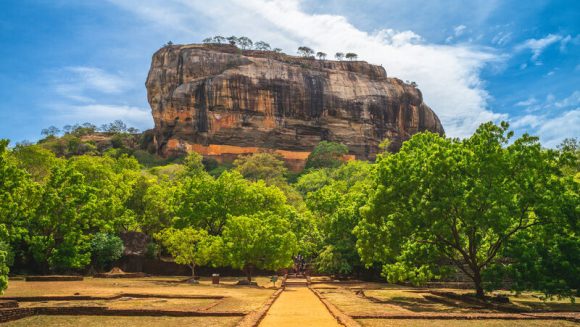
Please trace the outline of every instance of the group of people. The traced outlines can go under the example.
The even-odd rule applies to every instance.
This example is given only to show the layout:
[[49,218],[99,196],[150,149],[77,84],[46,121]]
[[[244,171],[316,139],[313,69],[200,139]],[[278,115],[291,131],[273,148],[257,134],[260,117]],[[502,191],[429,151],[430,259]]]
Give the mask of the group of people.
[[294,270],[296,274],[304,274],[306,269],[306,261],[304,257],[300,254],[298,254],[298,255],[294,257]]

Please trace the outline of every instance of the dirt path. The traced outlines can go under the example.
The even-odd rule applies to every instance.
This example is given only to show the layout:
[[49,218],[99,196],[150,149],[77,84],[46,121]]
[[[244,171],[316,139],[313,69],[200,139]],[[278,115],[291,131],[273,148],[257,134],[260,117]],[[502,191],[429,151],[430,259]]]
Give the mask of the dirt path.
[[293,327],[300,326],[306,326],[329,327],[341,326],[333,316],[329,312],[322,302],[318,299],[312,291],[306,287],[290,287],[283,291],[274,303],[262,321],[259,326],[264,327],[274,326],[279,327],[289,326]]

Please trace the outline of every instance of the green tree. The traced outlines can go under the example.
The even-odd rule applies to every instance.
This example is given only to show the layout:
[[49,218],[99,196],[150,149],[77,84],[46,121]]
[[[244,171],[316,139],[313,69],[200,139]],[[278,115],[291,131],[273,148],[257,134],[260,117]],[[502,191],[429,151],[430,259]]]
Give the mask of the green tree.
[[53,271],[61,271],[82,268],[90,263],[90,231],[99,229],[102,221],[95,219],[93,213],[97,211],[98,203],[96,195],[97,190],[86,185],[83,175],[68,166],[62,167],[56,166],[53,170],[49,179],[42,189],[39,205],[33,217],[29,222],[30,234],[27,240],[35,260],[46,273],[49,269]]
[[263,41],[259,41],[255,43],[254,46],[256,50],[267,51],[271,48],[269,44]]
[[273,153],[257,153],[250,155],[238,157],[234,162],[235,170],[239,172],[243,177],[252,181],[262,180],[271,185],[278,185],[286,183],[285,175],[287,174],[287,169],[285,166],[281,156]]
[[348,147],[345,145],[340,143],[325,141],[321,141],[314,149],[309,155],[307,159],[305,169],[328,168],[335,168],[339,166],[343,163],[343,156],[348,154]]
[[323,52],[317,52],[316,55],[319,60],[325,60],[327,56],[327,54]]
[[300,46],[298,49],[298,54],[306,58],[313,56],[314,52],[315,51],[310,48],[305,46]]
[[250,49],[251,48],[253,44],[252,40],[247,37],[243,36],[241,37],[239,37],[237,41],[242,50]]
[[[356,270],[359,271],[363,268],[356,247],[357,240],[352,231],[356,227],[360,220],[359,208],[365,204],[371,192],[372,186],[372,167],[369,163],[361,161],[352,161],[333,170],[329,169],[314,170],[302,176],[298,183],[304,188],[304,183],[309,180],[316,182],[307,186],[306,204],[319,223],[319,227],[323,238],[323,249],[315,263],[318,270],[323,273],[344,275],[349,274]],[[327,172],[321,177],[320,172]]]
[[[0,296],[6,288],[8,284],[9,262],[9,247],[7,243],[3,241],[0,241]],[[4,240],[8,240],[8,233],[4,225],[0,225],[0,239]]]
[[224,229],[223,237],[227,259],[232,267],[244,270],[250,283],[254,269],[267,269],[274,270],[291,265],[292,261],[292,256],[296,253],[297,247],[296,237],[290,230],[290,225],[288,221],[277,214],[269,213],[262,213],[260,214],[236,216],[229,219]]
[[46,137],[55,136],[59,134],[61,132],[60,129],[54,126],[49,126],[51,127],[46,128],[41,131],[41,134]]
[[[541,224],[517,234],[505,244],[499,255],[510,260],[493,261],[485,272],[485,279],[490,282],[490,289],[503,286],[501,281],[510,279],[512,289],[518,292],[526,290],[535,290],[543,292],[546,298],[567,296],[574,302],[580,288],[580,180],[575,180],[570,175],[562,178],[566,189],[559,196],[559,210],[564,219],[558,219],[556,223]],[[570,166],[566,163],[562,169],[567,170]]]
[[542,224],[558,223],[558,198],[562,192],[557,159],[554,151],[542,149],[537,138],[525,135],[509,144],[513,133],[508,131],[508,123],[497,126],[491,123],[481,125],[471,137],[463,140],[447,139],[432,133],[419,133],[403,144],[401,151],[393,155],[382,155],[378,157],[377,189],[363,210],[363,217],[356,230],[359,252],[366,263],[379,262],[383,264],[383,275],[391,282],[407,280],[418,283],[440,275],[442,259],[453,263],[472,280],[478,297],[484,297],[484,282],[482,274],[494,261],[508,242],[519,234]]
[[183,164],[185,167],[185,174],[190,176],[194,176],[199,175],[203,173],[205,173],[205,168],[202,161],[203,161],[203,156],[195,152],[190,152],[185,158]]
[[342,52],[337,52],[335,55],[336,60],[341,61],[344,59],[344,53]]
[[108,265],[119,259],[122,255],[124,250],[124,245],[122,240],[118,236],[106,233],[97,233],[92,237],[91,243],[92,261],[96,268],[100,270],[104,269]]
[[19,167],[27,171],[35,182],[44,183],[48,178],[52,167],[58,164],[62,164],[62,160],[57,158],[53,152],[39,145],[18,145],[12,150],[12,154],[16,159],[18,167]]
[[345,58],[350,60],[353,61],[351,60],[356,60],[358,57],[359,56],[355,53],[348,52],[350,53],[346,53]]
[[227,39],[225,37],[217,35],[219,36],[213,36],[213,41],[218,44],[220,44],[224,43]]
[[148,235],[153,235],[163,229],[170,227],[174,216],[174,206],[173,202],[175,193],[178,187],[177,182],[148,174],[143,174],[135,184],[132,194],[126,203],[127,208],[131,210],[135,214],[135,218],[140,230]]
[[263,181],[253,182],[247,181],[237,172],[224,172],[220,177],[214,178],[207,176],[187,178],[176,194],[176,217],[174,221],[175,227],[182,228],[190,226],[207,230],[212,235],[220,235],[229,216],[249,215],[264,211],[280,213],[287,209],[285,195],[276,187],[266,185]]
[[176,263],[186,265],[190,267],[192,271],[192,277],[195,277],[195,267],[201,265],[206,265],[210,263],[219,260],[221,244],[218,237],[210,236],[206,230],[188,227],[183,229],[168,228],[155,235],[156,239],[163,244],[163,245],[173,257]]
[[7,284],[7,278],[9,261],[8,258],[9,255],[8,250],[11,244],[19,244],[28,237],[29,230],[27,226],[30,218],[34,212],[37,204],[38,197],[37,184],[32,181],[29,174],[24,170],[17,166],[18,161],[13,158],[7,147],[9,141],[0,139],[0,243],[5,244],[0,249],[0,293],[4,290]]
[[238,38],[235,36],[231,36],[227,38],[227,39],[230,44],[235,46],[238,42]]

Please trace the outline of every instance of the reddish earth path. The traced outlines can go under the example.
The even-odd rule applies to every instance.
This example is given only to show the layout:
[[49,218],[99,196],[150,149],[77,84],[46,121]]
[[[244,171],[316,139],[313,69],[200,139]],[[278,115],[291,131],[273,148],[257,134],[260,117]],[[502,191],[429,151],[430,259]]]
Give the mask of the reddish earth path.
[[[280,327],[291,326],[289,327],[304,326],[331,327],[341,326],[320,300],[308,287],[296,285],[297,286],[287,287],[280,295],[269,310],[259,326],[262,327]],[[306,279],[303,283],[306,284]]]

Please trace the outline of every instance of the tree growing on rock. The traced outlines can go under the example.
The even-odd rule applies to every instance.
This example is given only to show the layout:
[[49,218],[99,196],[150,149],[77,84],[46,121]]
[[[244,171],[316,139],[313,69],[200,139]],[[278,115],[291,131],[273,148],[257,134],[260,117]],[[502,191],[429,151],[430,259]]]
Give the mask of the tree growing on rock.
[[327,56],[327,54],[323,52],[318,52],[317,51],[316,56],[319,60],[325,60]]
[[349,52],[350,53],[346,53],[345,58],[350,60],[352,61],[357,59],[358,57],[359,56],[355,53]]
[[445,138],[433,133],[416,134],[395,154],[380,155],[377,164],[376,190],[362,211],[362,218],[355,232],[358,237],[357,245],[361,256],[367,264],[377,262],[383,265],[383,274],[389,282],[410,281],[417,284],[442,275],[441,263],[446,261],[452,263],[472,280],[477,297],[484,297],[484,283],[483,274],[512,239],[534,231],[537,226],[562,223],[563,216],[559,212],[559,199],[564,190],[559,178],[558,159],[554,151],[542,149],[537,138],[525,135],[511,143],[512,132],[508,132],[507,122],[497,126],[491,122],[480,126],[472,136],[463,140]]
[[298,49],[298,55],[299,53],[302,57],[309,58],[313,56],[314,52],[315,51],[310,48],[305,46],[300,46]]
[[53,137],[59,134],[61,131],[60,129],[54,126],[49,126],[48,128],[42,129],[41,134],[46,137]]
[[344,54],[343,52],[338,52],[335,54],[335,58],[339,61],[342,61],[343,60],[345,55]]
[[253,43],[253,41],[247,37],[243,36],[238,38],[238,43],[242,50],[250,49],[252,47]]
[[218,43],[216,44],[220,44],[225,43],[226,39],[225,37],[221,36],[217,35],[219,36],[214,36],[213,38],[213,42]]
[[270,44],[267,43],[263,41],[259,41],[255,43],[254,46],[256,50],[265,51],[267,51],[271,49]]
[[231,36],[227,38],[228,41],[230,45],[234,45],[235,46],[238,42],[238,38],[235,36]]

